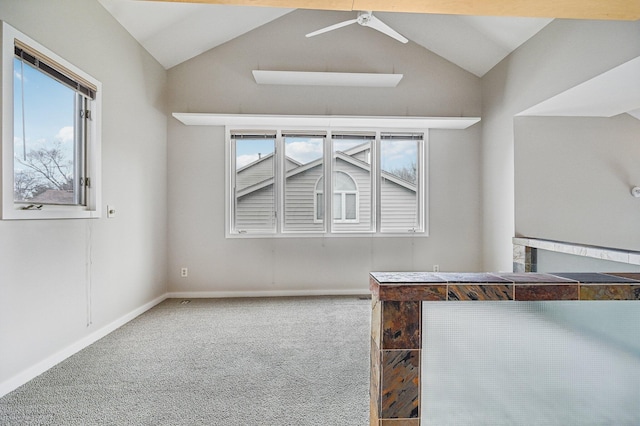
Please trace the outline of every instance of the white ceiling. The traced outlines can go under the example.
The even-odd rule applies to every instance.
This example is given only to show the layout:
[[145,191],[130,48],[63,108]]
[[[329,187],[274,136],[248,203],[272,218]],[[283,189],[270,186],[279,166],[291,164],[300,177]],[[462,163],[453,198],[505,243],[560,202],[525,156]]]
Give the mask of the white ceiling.
[[[98,0],[141,45],[167,69],[172,67],[282,16],[292,11],[292,9],[186,3],[126,0]],[[439,55],[476,75],[481,77],[511,52],[547,25],[552,19],[491,17],[398,13],[380,13],[376,16],[412,41]]]
[[525,116],[569,116],[592,117],[612,117],[626,112],[640,120],[640,56],[629,61],[552,97],[518,114]]
[[144,48],[167,69],[172,67],[280,17],[292,11],[292,9],[266,8],[238,6],[128,0],[98,0]]
[[[142,46],[167,69],[172,67],[283,16],[295,9],[152,1],[124,0],[98,0]],[[377,17],[413,42],[439,55],[466,70],[481,77],[510,53],[546,26],[552,19],[400,13],[374,12]],[[520,115],[545,115],[610,116],[626,112],[640,120],[640,78],[640,62],[634,60],[558,95],[521,113]]]

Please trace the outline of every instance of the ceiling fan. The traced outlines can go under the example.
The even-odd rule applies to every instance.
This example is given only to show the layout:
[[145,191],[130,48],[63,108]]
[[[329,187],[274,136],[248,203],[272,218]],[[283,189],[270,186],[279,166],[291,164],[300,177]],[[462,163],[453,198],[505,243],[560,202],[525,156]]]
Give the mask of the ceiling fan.
[[381,32],[403,43],[407,43],[408,39],[401,35],[379,19],[374,16],[371,11],[359,11],[357,17],[357,18],[338,23],[318,30],[307,34],[306,37],[311,37],[356,23],[362,26],[369,27]]

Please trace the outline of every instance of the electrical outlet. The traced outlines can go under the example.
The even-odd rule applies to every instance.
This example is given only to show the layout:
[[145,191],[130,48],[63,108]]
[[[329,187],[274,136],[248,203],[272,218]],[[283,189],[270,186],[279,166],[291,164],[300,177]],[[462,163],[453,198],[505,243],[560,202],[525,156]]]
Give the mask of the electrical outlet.
[[188,268],[184,267],[182,269],[181,267],[180,273],[181,277],[188,277]]
[[433,266],[433,272],[439,272],[440,270],[439,265],[435,264]]

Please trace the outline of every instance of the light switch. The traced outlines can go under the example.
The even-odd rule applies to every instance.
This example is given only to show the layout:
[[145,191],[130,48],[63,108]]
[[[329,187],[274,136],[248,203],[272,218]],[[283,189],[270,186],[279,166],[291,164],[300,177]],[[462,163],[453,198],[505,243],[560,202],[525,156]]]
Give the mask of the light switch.
[[107,206],[107,218],[111,218],[115,217],[116,213],[116,210],[114,206]]

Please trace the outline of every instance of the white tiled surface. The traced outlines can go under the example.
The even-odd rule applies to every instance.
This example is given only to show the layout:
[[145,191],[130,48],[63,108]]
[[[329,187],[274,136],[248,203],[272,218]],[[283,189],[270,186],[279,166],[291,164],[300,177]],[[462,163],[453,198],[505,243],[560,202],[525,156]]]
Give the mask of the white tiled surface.
[[640,252],[628,251],[597,247],[561,242],[528,238],[521,238],[517,237],[512,239],[514,246],[528,246],[534,248],[556,252],[599,259],[612,261],[629,264],[640,265]]

